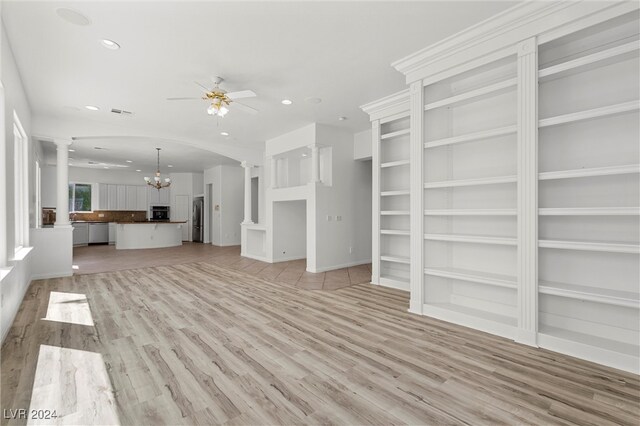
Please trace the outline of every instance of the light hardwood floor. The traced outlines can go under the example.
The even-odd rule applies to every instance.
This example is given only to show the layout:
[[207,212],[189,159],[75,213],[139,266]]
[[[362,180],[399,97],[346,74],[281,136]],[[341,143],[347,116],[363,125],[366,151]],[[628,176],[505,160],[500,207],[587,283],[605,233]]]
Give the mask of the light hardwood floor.
[[[636,376],[543,350],[523,346],[492,335],[407,313],[408,294],[363,283],[332,291],[311,291],[206,262],[126,270],[33,282],[2,350],[2,409],[37,408],[57,410],[59,424],[121,423],[134,425],[187,424],[522,424],[638,425],[640,413],[640,379]],[[2,420],[3,424],[23,424],[26,420]]]

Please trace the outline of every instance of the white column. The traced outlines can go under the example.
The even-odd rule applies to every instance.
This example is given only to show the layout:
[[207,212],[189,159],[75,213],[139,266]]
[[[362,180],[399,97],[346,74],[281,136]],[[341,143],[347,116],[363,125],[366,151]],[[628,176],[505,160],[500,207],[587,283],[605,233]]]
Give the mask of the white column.
[[518,48],[518,97],[517,176],[518,248],[517,270],[518,286],[518,328],[515,341],[537,347],[538,313],[538,247],[537,243],[538,223],[537,185],[538,181],[538,154],[537,150],[538,138],[537,127],[538,123],[537,102],[538,77],[537,44],[536,37],[521,42]]
[[244,169],[244,176],[245,180],[244,185],[244,219],[243,224],[253,224],[251,217],[252,206],[251,205],[252,200],[251,191],[251,170],[252,166],[245,161],[244,160],[241,164]]
[[371,280],[372,284],[379,284],[380,280],[380,257],[381,253],[380,246],[380,158],[380,120],[374,120],[372,123],[372,275]]
[[320,182],[320,166],[319,149],[317,145],[313,145],[309,147],[311,150],[312,170],[311,179],[312,177],[312,182],[317,183],[315,182]]
[[423,134],[424,118],[424,93],[422,81],[416,81],[410,85],[410,111],[411,115],[410,134],[410,256],[410,301],[409,312],[422,314],[425,299],[424,278],[424,238],[423,234],[424,214],[423,202],[424,190],[423,162],[424,150]]
[[55,227],[70,227],[69,214],[69,191],[68,186],[69,182],[68,177],[68,151],[71,140],[56,140],[55,143],[57,147],[57,162],[56,166],[57,178],[57,198]]
[[271,157],[270,162],[270,187],[273,189],[277,188],[277,158],[275,157]]

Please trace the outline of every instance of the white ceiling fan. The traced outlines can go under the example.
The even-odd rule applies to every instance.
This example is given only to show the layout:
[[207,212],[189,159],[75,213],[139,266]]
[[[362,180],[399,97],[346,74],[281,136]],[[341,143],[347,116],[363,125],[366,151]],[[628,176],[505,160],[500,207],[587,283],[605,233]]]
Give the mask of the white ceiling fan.
[[244,90],[232,92],[227,92],[218,86],[225,80],[221,77],[216,77],[213,79],[214,87],[210,89],[200,83],[195,82],[198,86],[205,90],[204,96],[200,97],[181,97],[167,98],[167,100],[207,100],[211,102],[210,106],[206,109],[208,114],[220,117],[224,117],[229,111],[229,107],[233,104],[233,108],[253,114],[257,114],[258,110],[236,101],[237,99],[248,98],[258,96],[251,90]]

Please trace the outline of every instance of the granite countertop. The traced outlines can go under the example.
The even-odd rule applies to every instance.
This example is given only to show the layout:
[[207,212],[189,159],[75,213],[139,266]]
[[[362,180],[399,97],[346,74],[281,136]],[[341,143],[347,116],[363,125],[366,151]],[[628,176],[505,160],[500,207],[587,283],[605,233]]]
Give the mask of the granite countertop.
[[187,222],[185,221],[135,221],[119,221],[114,223],[119,224],[182,224]]

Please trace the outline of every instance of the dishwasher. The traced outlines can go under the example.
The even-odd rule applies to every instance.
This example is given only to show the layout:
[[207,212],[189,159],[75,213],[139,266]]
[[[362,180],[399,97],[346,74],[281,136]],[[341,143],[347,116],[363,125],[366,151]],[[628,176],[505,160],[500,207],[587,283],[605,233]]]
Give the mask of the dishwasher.
[[109,240],[109,223],[89,223],[89,244],[108,244]]

